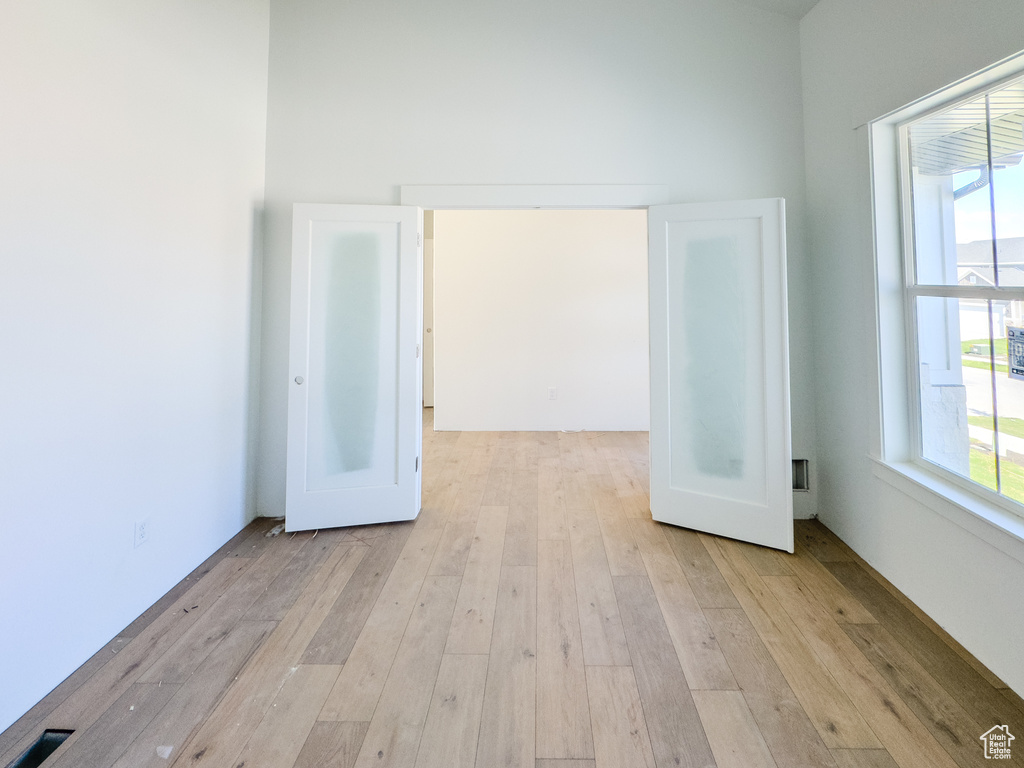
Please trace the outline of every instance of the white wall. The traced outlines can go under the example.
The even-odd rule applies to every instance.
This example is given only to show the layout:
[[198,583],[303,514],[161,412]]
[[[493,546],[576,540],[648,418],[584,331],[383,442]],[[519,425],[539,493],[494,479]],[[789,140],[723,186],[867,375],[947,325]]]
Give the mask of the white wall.
[[[780,196],[788,199],[794,454],[815,462],[806,262],[802,241],[804,191],[798,22],[724,0],[652,0],[640,6],[619,0],[582,4],[527,0],[513,4],[488,0],[437,0],[428,4],[386,0],[327,3],[311,0],[272,0],[267,164],[268,244],[265,277],[259,506],[261,514],[281,514],[284,496],[290,212],[293,202],[397,203],[402,184],[665,184],[667,200],[680,202]],[[815,494],[797,494],[802,510],[813,510]]]
[[[516,211],[438,211],[434,213],[435,363],[435,430],[648,430],[649,406],[647,288],[647,223],[645,210],[594,211],[524,210]],[[549,387],[556,388],[556,400],[549,399]]]
[[968,4],[952,0],[823,0],[801,23],[810,258],[812,264],[817,368],[817,413],[820,496],[819,507],[822,520],[1016,690],[1024,693],[1024,672],[1019,643],[1024,631],[1024,565],[873,474],[871,455],[878,455],[880,420],[867,133],[864,124],[1018,51],[1022,45],[1024,6],[1017,0],[980,0]]
[[[37,0],[0,4],[0,356],[0,621],[0,731],[6,727],[246,523],[250,348],[256,217],[263,195],[269,11],[259,0],[211,0],[197,4],[158,0],[95,0],[86,4]],[[135,521],[150,521],[150,541],[134,549]]]

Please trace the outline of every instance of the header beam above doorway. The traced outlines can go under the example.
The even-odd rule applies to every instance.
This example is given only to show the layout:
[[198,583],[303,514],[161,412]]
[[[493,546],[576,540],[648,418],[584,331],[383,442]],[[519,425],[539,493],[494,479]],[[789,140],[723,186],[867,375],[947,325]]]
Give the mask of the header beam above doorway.
[[642,208],[667,202],[668,185],[402,185],[401,190],[401,205],[414,205],[431,210],[456,209],[559,209]]

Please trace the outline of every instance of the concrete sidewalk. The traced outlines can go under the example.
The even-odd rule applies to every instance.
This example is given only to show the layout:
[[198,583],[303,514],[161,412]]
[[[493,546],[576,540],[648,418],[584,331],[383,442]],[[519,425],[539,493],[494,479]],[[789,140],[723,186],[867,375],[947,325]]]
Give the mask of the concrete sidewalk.
[[[1024,457],[1024,438],[1013,436],[1001,432],[999,436],[999,455],[1003,457],[1007,456],[1007,450]],[[993,434],[993,430],[984,427],[973,425],[969,425],[969,437],[991,447],[994,445]]]

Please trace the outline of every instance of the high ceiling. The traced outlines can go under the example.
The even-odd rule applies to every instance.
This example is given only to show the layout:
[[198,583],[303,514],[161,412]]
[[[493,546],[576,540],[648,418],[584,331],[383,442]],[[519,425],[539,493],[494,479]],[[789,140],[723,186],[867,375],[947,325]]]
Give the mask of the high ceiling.
[[799,20],[805,15],[817,4],[818,0],[736,0],[743,4],[771,11]]

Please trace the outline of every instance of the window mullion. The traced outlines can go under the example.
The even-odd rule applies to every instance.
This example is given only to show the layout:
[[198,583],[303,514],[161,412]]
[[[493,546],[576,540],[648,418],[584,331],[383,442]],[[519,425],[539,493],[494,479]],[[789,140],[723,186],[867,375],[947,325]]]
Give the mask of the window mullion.
[[991,370],[990,381],[992,404],[993,450],[995,467],[996,493],[1002,493],[1001,470],[1000,459],[998,403],[996,373],[995,340],[992,307],[992,300],[987,301],[989,333],[989,357]]
[[986,93],[985,98],[987,167],[989,180],[988,187],[990,221],[991,231],[993,272],[995,286],[999,288],[1000,282],[998,245],[995,208],[995,179],[993,159],[992,138],[991,102],[990,95]]
[[1024,287],[1001,287],[975,286],[945,285],[921,285],[916,284],[907,286],[908,297],[930,296],[961,299],[973,299],[987,301],[1016,301],[1024,300]]

